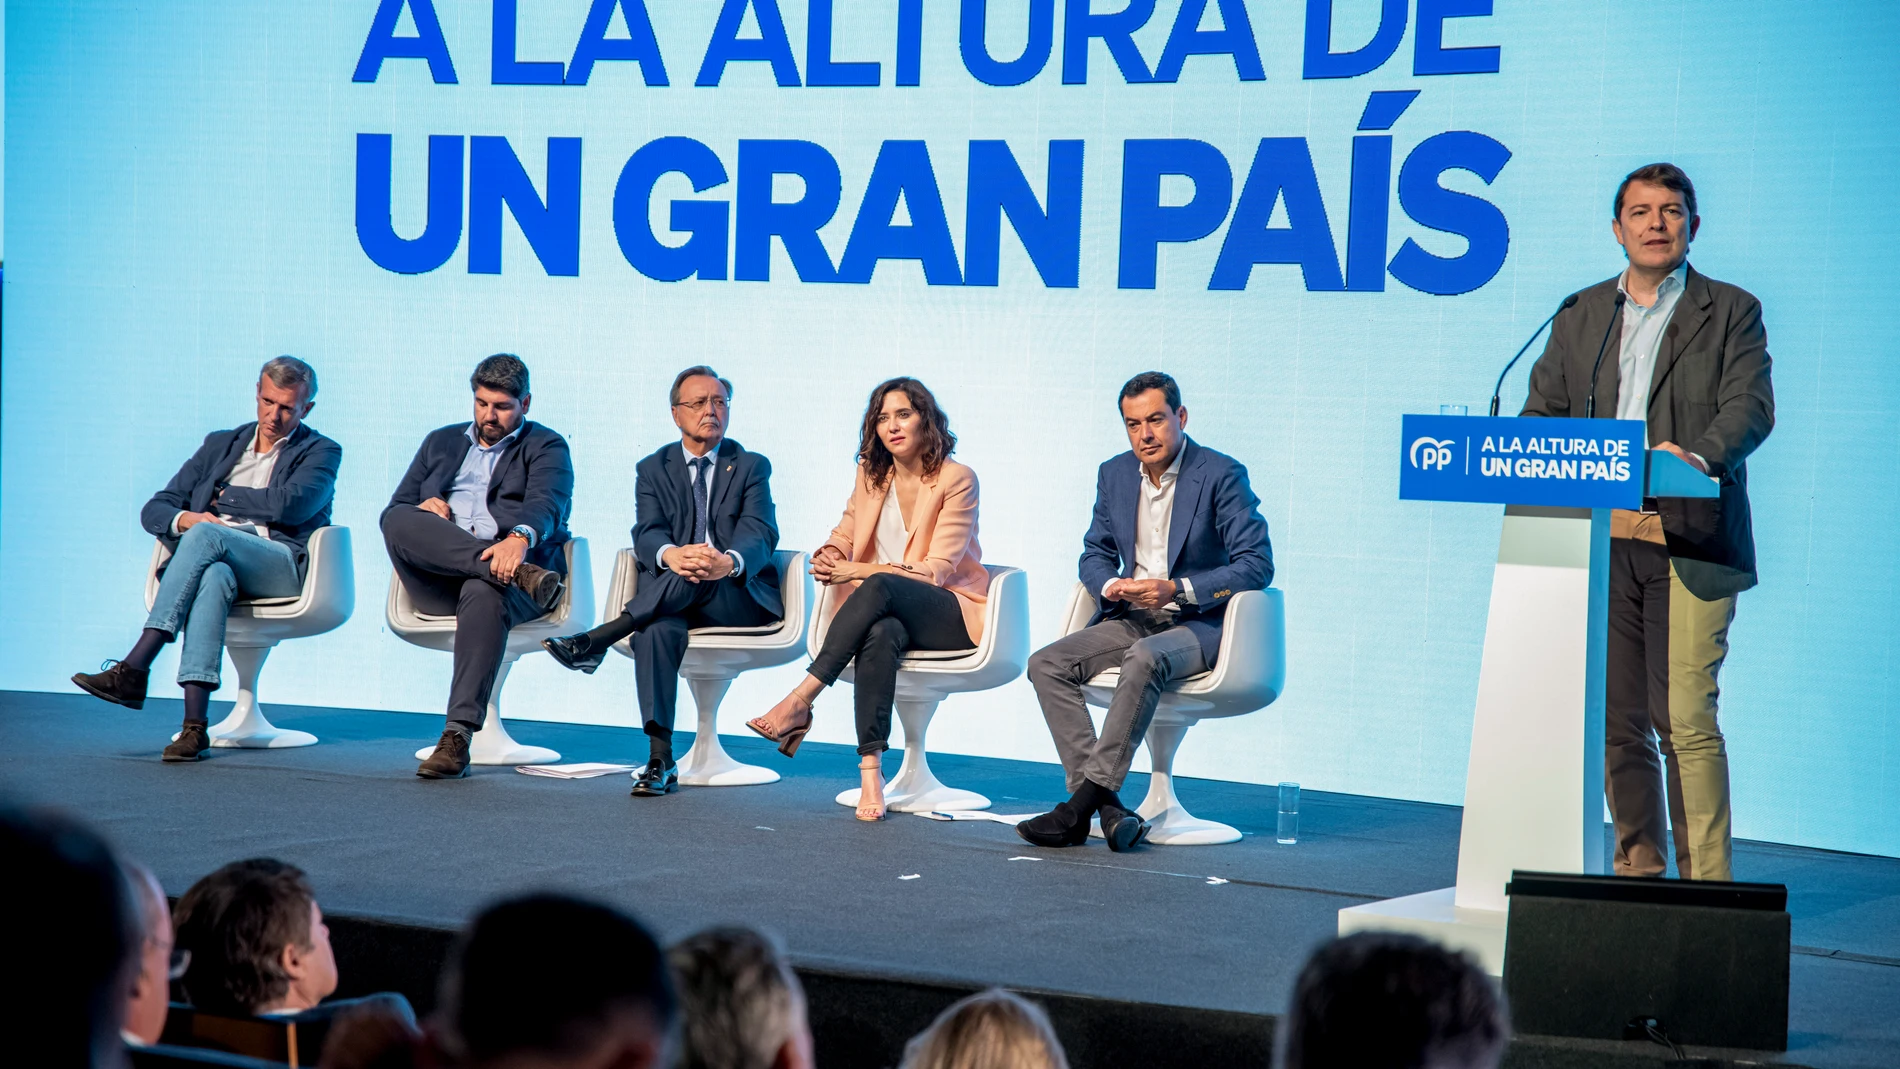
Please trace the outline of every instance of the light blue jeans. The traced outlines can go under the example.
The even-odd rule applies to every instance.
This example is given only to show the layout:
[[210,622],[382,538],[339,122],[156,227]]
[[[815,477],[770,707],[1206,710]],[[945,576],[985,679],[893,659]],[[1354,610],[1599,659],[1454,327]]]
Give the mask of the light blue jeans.
[[294,597],[302,592],[293,549],[287,545],[209,522],[202,522],[185,530],[163,576],[146,626],[177,635],[183,627],[178,683],[196,682],[218,687],[228,612],[238,598]]

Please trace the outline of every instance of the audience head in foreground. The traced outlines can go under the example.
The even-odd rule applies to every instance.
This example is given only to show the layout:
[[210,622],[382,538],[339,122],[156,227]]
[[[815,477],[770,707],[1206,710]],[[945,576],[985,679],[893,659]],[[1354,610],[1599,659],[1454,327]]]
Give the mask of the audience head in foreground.
[[189,955],[189,964],[181,979],[185,993],[196,1009],[228,1016],[294,1013],[312,1008],[337,989],[338,974],[326,925],[309,884],[300,868],[273,859],[257,858],[230,863],[199,880],[180,898],[174,920],[177,947]]
[[106,841],[88,829],[59,815],[0,806],[0,856],[5,858],[9,878],[0,881],[0,911],[14,926],[5,958],[24,982],[13,983],[0,1003],[0,1026],[13,1043],[30,1036],[39,1053],[33,1064],[51,1066],[119,1066],[125,1057],[120,1032],[140,934],[138,909],[125,876]]
[[681,1002],[682,1048],[677,1064],[680,1069],[810,1069],[815,1064],[803,990],[776,943],[766,935],[746,928],[713,928],[687,938],[667,952]]
[[1281,1069],[1495,1069],[1503,1056],[1510,1034],[1508,1013],[1495,983],[1469,957],[1418,937],[1396,933],[1364,932],[1331,941],[1313,954],[1299,976],[1282,1031]]
[[459,941],[442,980],[442,1044],[457,1063],[478,1069],[523,1066],[586,1069],[656,1069],[667,1064],[675,1012],[674,993],[659,946],[638,921],[611,907],[559,894],[536,894],[500,902],[480,913]]
[[123,1033],[127,1042],[150,1046],[160,1040],[168,1015],[174,944],[170,907],[162,887],[152,873],[142,865],[128,861],[124,866],[136,904],[142,932],[126,1006]]
[[962,999],[941,1013],[928,1029],[914,1037],[907,1045],[900,1069],[1069,1069],[1065,1054],[1045,1013],[1037,1005],[1001,989],[991,989]]

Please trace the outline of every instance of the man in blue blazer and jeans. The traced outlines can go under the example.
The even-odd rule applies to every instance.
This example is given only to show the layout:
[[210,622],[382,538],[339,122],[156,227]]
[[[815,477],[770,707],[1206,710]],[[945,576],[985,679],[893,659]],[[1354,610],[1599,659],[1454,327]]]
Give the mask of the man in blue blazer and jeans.
[[183,633],[178,679],[185,695],[184,723],[178,736],[163,752],[165,762],[195,761],[208,747],[209,695],[219,687],[227,615],[238,598],[294,597],[300,593],[308,562],[305,546],[312,532],[328,524],[342,447],[301,422],[314,405],[317,379],[308,363],[282,355],[264,364],[256,387],[258,421],[208,435],[198,450],[141,511],[142,526],[172,550],[143,631],[130,653],[98,672],[73,675],[74,683],[94,696],[137,709],[145,700],[150,665],[162,647]]
[[516,355],[498,353],[483,360],[471,376],[475,419],[434,430],[424,441],[381,518],[381,528],[395,572],[421,613],[456,616],[452,679],[446,726],[435,751],[416,770],[423,779],[458,778],[467,772],[471,734],[481,728],[511,629],[552,610],[561,598],[566,570],[564,552],[574,479],[568,444],[553,430],[525,419],[531,402],[528,368]]
[[[1110,849],[1124,851],[1139,843],[1149,827],[1123,805],[1117,794],[1168,683],[1210,670],[1216,660],[1226,604],[1237,591],[1266,588],[1274,573],[1268,531],[1243,465],[1184,436],[1188,415],[1173,378],[1151,370],[1126,382],[1118,402],[1132,449],[1101,465],[1093,517],[1079,566],[1081,580],[1099,601],[1089,626],[1034,653],[1028,672],[1062,761],[1071,798],[1047,813],[1016,825],[1021,837],[1037,846],[1079,846],[1088,839],[1090,819],[1097,815]],[[1098,738],[1084,699],[1083,683],[1108,668],[1119,668],[1119,681]]]

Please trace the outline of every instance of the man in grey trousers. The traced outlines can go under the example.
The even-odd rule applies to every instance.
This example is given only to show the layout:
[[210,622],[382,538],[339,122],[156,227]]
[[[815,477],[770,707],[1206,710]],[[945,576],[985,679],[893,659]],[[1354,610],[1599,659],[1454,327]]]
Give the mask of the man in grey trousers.
[[[1082,845],[1097,814],[1110,849],[1123,852],[1139,843],[1149,827],[1123,805],[1117,794],[1168,682],[1208,671],[1216,660],[1226,604],[1237,591],[1266,588],[1274,572],[1266,523],[1241,462],[1195,443],[1184,434],[1188,416],[1175,380],[1161,372],[1144,372],[1129,380],[1120,391],[1119,408],[1132,449],[1100,465],[1093,517],[1079,564],[1080,579],[1099,601],[1089,626],[1036,652],[1028,672],[1061,758],[1071,798],[1050,812],[1017,824],[1018,833],[1031,844],[1052,847]],[[1081,689],[1088,679],[1109,668],[1119,668],[1119,682],[1098,738]]]

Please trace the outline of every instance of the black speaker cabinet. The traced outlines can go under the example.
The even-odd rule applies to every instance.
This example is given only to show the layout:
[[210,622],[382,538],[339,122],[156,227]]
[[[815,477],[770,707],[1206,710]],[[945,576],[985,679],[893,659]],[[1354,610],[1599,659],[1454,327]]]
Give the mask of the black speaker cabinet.
[[1509,904],[1503,981],[1518,1033],[1608,1039],[1642,1037],[1642,1022],[1652,1018],[1667,1037],[1680,1044],[1782,1051],[1787,1047],[1790,934],[1785,885],[1515,872],[1507,889]]

